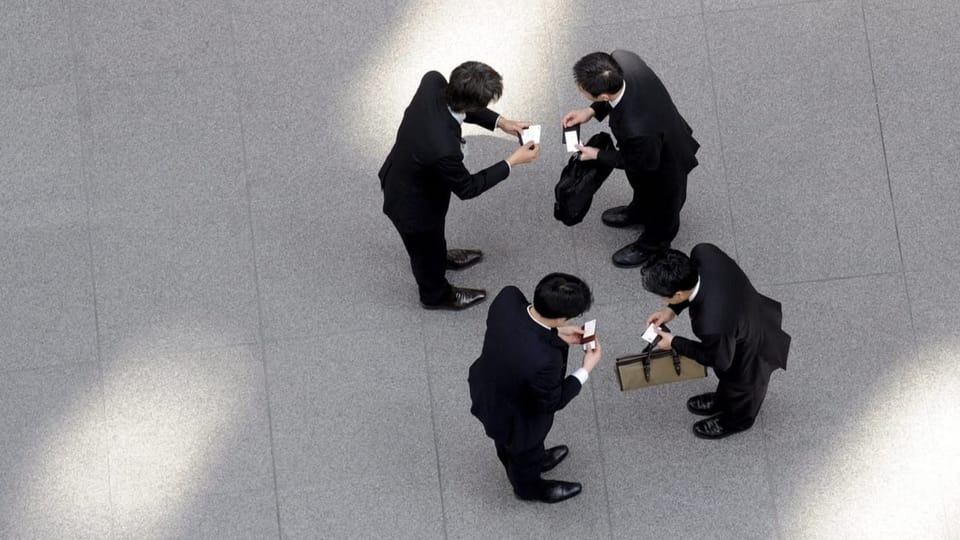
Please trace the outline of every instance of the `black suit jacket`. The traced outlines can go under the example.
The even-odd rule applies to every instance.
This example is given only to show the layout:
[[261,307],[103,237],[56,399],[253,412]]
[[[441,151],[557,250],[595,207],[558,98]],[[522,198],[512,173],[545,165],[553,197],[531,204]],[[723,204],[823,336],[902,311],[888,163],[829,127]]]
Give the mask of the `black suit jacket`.
[[609,114],[609,126],[618,143],[618,150],[601,151],[598,155],[598,160],[612,167],[624,169],[629,179],[637,181],[657,180],[652,185],[685,177],[698,163],[695,155],[700,145],[692,136],[692,130],[677,110],[668,92],[658,77],[639,56],[629,51],[617,50],[612,53],[613,58],[622,68],[626,85],[624,94],[616,107],[612,107],[609,102],[594,102],[591,106],[594,110],[596,119],[602,122]]
[[578,379],[571,375],[565,377],[568,346],[558,335],[556,330],[547,330],[531,318],[527,310],[529,303],[520,290],[513,286],[508,286],[499,293],[489,309],[482,353],[469,369],[469,384],[472,402],[471,413],[483,423],[488,436],[516,451],[533,448],[542,444],[553,423],[554,413],[568,404],[582,389]]
[[714,369],[720,379],[736,384],[749,385],[759,373],[779,368],[785,369],[791,338],[781,327],[782,319],[781,304],[757,292],[736,262],[716,246],[705,243],[696,245],[691,253],[691,259],[697,266],[700,278],[700,288],[696,297],[691,301],[670,306],[678,314],[689,305],[692,330],[701,342],[675,336],[672,347],[678,352]]
[[[424,76],[412,101],[405,111],[394,145],[379,172],[384,198],[383,210],[401,232],[422,232],[443,226],[452,192],[462,199],[475,197],[506,178],[511,170],[504,160],[473,175],[464,167],[461,146],[461,127],[451,115],[444,94],[447,82],[439,72],[431,71]],[[491,130],[495,129],[498,115],[488,108],[466,114],[466,122],[477,124]]]

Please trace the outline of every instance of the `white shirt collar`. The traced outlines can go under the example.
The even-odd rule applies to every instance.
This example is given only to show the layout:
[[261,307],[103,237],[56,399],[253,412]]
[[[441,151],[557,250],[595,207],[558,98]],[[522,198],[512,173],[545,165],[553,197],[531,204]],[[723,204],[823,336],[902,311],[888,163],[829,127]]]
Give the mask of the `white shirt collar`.
[[531,310],[532,306],[533,305],[528,305],[527,310],[528,314],[532,320],[533,320],[538,324],[544,328],[548,330],[552,330],[550,327],[544,324],[535,317],[534,316]]
[[698,277],[698,281],[696,285],[693,289],[689,298],[688,301],[693,301],[697,295],[699,291],[701,282],[699,275]]
[[448,110],[453,117],[458,123],[462,125],[465,120],[466,114],[464,113],[457,113],[453,111],[448,106]]
[[620,91],[616,97],[609,102],[612,108],[616,107],[622,99],[625,93],[626,83],[625,80]]

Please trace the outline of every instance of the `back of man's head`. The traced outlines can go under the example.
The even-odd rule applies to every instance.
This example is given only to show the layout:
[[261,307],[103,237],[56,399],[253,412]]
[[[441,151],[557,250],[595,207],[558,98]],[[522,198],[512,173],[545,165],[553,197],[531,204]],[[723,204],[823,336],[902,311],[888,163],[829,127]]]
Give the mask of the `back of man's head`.
[[687,255],[677,250],[670,249],[653,257],[642,269],[642,283],[645,290],[662,297],[672,297],[679,291],[694,289],[698,280],[698,274],[695,264]]
[[610,54],[602,52],[596,52],[587,55],[577,61],[573,68],[575,83],[591,95],[597,98],[601,94],[615,94],[623,87],[623,70]]
[[501,96],[503,89],[502,78],[499,73],[484,63],[473,61],[463,63],[453,70],[445,92],[448,106],[455,112],[460,113],[472,111],[484,108]]
[[592,304],[592,294],[586,283],[578,277],[563,273],[551,273],[544,277],[536,286],[533,303],[535,309],[541,316],[552,319],[568,319],[576,317],[586,311]]

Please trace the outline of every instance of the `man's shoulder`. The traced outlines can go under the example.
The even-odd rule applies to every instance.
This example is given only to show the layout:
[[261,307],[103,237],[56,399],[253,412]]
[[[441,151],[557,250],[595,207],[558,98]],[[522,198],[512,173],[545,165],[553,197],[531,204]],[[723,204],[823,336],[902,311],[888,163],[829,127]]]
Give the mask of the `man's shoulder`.
[[433,70],[425,73],[421,80],[421,85],[429,84],[435,86],[440,85],[445,86],[447,82],[444,76],[437,71]]
[[525,306],[529,304],[523,294],[517,286],[510,285],[503,288],[496,296],[494,300],[494,304],[504,307],[510,305],[521,305]]
[[697,259],[701,260],[705,258],[709,259],[721,257],[724,258],[730,258],[727,254],[716,245],[709,243],[699,243],[692,248],[690,257],[693,259]]

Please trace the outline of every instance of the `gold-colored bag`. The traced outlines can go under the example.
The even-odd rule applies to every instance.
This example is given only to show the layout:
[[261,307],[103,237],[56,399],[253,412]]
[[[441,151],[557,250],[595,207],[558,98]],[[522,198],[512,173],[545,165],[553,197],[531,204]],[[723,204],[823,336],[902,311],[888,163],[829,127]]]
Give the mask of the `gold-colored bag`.
[[[639,354],[623,356],[616,359],[616,372],[621,391],[625,391],[662,384],[707,377],[706,367],[687,357],[681,355],[673,350],[654,350],[659,338],[650,344]],[[663,329],[668,332],[664,324]]]

